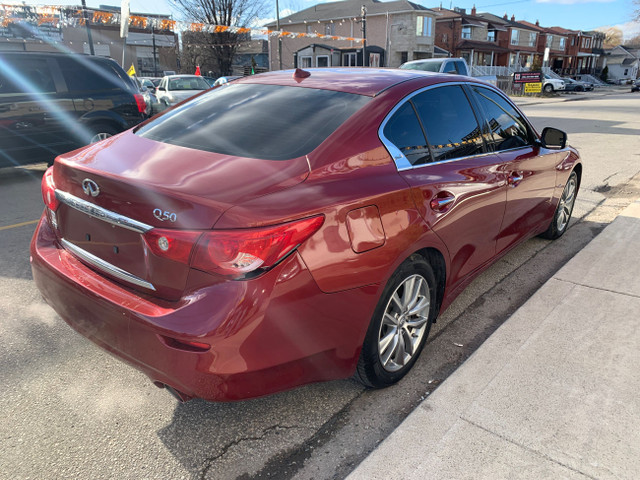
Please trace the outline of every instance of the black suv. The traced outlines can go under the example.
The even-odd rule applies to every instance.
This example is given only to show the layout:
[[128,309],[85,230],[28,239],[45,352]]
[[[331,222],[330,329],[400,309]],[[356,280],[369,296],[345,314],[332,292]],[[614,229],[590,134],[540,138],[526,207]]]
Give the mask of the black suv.
[[0,167],[12,166],[43,161],[51,164],[57,155],[108,137],[134,126],[144,119],[145,102],[134,82],[115,61],[107,58],[84,55],[34,52],[0,52]]

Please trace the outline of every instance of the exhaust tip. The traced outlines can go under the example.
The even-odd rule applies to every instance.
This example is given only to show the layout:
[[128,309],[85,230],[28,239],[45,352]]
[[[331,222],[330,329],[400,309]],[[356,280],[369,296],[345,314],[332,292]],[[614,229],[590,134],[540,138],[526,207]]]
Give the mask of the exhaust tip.
[[193,399],[193,397],[172,387],[168,385],[158,381],[152,382],[159,388],[164,388],[181,403],[185,403]]

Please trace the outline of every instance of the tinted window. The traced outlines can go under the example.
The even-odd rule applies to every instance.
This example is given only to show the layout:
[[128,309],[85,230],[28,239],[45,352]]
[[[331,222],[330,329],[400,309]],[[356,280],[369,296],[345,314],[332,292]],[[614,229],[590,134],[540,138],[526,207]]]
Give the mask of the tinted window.
[[31,93],[31,92],[42,93],[51,93],[56,91],[54,82],[47,61],[41,58],[10,58],[4,59],[0,58],[0,94]]
[[462,75],[468,75],[468,72],[464,62],[460,61],[456,61],[455,64],[456,68],[458,73]]
[[114,69],[102,62],[89,60],[89,57],[62,57],[57,59],[69,91],[122,90],[125,86],[123,80]]
[[389,120],[385,126],[383,132],[384,136],[401,151],[412,165],[417,165],[429,162],[430,158],[430,153],[421,127],[417,118],[411,102],[405,102],[394,114]]
[[446,86],[432,89],[417,95],[412,99],[419,115],[434,156],[434,162],[453,158],[475,155],[484,152],[481,132],[466,95],[460,86]]
[[241,84],[229,83],[204,94],[171,111],[140,128],[136,134],[161,142],[207,151],[236,156],[276,160],[289,159],[305,155],[313,150],[341,125],[348,118],[368,101],[369,97],[348,93],[297,87],[288,87],[273,85]]
[[525,121],[517,111],[503,98],[498,94],[490,89],[474,86],[472,88],[481,107],[486,117],[490,133],[487,139],[488,145],[496,151],[504,150],[521,147],[529,144],[529,136],[527,127]]

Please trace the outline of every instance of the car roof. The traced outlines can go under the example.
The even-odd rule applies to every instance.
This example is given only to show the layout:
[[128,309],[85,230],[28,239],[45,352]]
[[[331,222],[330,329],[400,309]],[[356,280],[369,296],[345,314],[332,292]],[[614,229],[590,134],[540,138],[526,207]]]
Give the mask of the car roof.
[[[277,85],[312,88],[339,91],[369,96],[374,96],[395,85],[418,78],[424,78],[429,80],[429,84],[453,80],[453,75],[413,70],[406,70],[387,68],[369,68],[337,67],[335,68],[315,68],[303,69],[310,74],[307,78],[294,77],[295,70],[283,70],[242,77],[234,81],[235,85],[243,83]],[[466,76],[461,78],[468,80]]]

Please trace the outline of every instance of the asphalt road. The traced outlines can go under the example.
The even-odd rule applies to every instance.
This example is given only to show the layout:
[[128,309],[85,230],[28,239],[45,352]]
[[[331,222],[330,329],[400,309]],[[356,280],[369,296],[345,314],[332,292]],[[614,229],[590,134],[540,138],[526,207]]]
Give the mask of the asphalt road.
[[[570,143],[580,149],[586,167],[570,230],[556,243],[534,238],[519,247],[478,278],[437,321],[425,350],[410,374],[396,386],[380,391],[369,391],[350,380],[313,385],[261,399],[237,403],[215,404],[197,400],[181,405],[165,391],[157,389],[142,374],[116,360],[71,330],[41,299],[30,278],[28,244],[41,211],[40,178],[44,170],[0,171],[0,438],[0,478],[23,479],[122,479],[343,478],[427,395],[459,365],[552,274],[605,227],[622,208],[640,195],[640,95],[621,94],[577,101],[530,105],[523,108],[538,127],[553,125],[568,132]],[[408,461],[420,452],[407,452]]]

